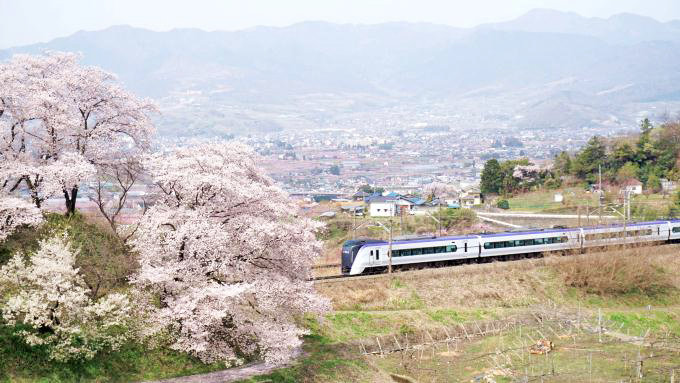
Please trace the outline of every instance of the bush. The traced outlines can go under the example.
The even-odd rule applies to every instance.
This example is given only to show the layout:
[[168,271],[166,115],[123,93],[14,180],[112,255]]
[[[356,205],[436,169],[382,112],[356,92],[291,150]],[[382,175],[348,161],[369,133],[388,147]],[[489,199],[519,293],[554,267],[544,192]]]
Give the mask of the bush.
[[503,209],[509,209],[510,207],[508,200],[504,199],[500,199],[496,204],[497,207]]
[[471,225],[477,221],[477,216],[475,212],[470,209],[464,208],[454,209],[450,208],[446,210],[442,217],[442,226],[447,229],[451,228],[455,226],[463,225],[467,226]]
[[572,257],[553,266],[557,272],[563,275],[566,285],[584,290],[585,292],[606,295],[641,294],[652,296],[666,292],[674,287],[671,276],[659,261],[650,259],[641,250],[630,254],[616,254],[612,252],[601,254],[591,254],[581,257]]
[[126,287],[128,278],[133,272],[137,266],[134,256],[130,254],[121,240],[107,227],[101,227],[88,221],[85,217],[77,213],[69,218],[60,214],[48,213],[43,224],[36,228],[21,228],[0,243],[0,265],[5,264],[16,251],[26,254],[34,253],[38,248],[39,241],[46,239],[54,235],[66,232],[71,240],[74,247],[79,248],[80,252],[76,259],[76,264],[84,278],[86,284],[91,290],[94,299],[106,294],[111,291]]

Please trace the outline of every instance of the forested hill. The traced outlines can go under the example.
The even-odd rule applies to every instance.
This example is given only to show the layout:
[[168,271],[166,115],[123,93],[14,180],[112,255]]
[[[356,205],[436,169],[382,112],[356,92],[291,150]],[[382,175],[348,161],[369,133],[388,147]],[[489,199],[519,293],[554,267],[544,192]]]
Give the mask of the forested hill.
[[485,193],[507,195],[542,188],[560,188],[563,184],[570,185],[579,184],[586,186],[598,183],[601,170],[603,183],[620,186],[625,186],[631,183],[641,183],[647,191],[655,193],[662,190],[662,180],[678,181],[680,177],[680,121],[671,121],[654,126],[645,118],[640,125],[639,135],[606,139],[596,136],[592,137],[585,146],[575,153],[562,152],[557,155],[550,166],[540,167],[530,163],[526,158],[501,162],[493,159],[486,162],[481,181],[481,190]]

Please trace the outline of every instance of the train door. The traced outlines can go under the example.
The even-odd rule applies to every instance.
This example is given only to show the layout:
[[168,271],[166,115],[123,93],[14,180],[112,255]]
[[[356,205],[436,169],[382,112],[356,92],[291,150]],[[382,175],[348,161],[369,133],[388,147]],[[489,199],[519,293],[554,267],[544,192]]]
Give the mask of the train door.
[[468,245],[467,241],[465,242],[464,243],[464,252],[467,253],[468,251]]
[[370,266],[374,265],[375,261],[375,254],[376,250],[370,250],[369,253],[369,262],[368,262]]

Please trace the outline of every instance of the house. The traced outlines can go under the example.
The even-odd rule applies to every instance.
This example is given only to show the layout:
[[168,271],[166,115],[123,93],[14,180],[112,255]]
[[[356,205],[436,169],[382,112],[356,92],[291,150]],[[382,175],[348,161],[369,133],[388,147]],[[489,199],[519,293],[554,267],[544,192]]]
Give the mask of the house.
[[677,188],[677,182],[666,179],[660,179],[661,183],[662,191],[666,193],[674,192]]
[[397,199],[392,197],[378,196],[380,197],[373,197],[368,201],[369,205],[369,212],[371,216],[378,217],[386,217],[395,216],[397,211]]
[[351,215],[353,212],[354,214],[355,215],[360,216],[364,215],[364,206],[341,206],[341,210]]
[[460,198],[460,201],[462,205],[462,207],[470,208],[474,206],[480,204],[478,203],[474,203],[479,200],[474,197],[476,196],[464,196]]
[[362,190],[358,190],[352,197],[352,199],[355,201],[365,201],[366,198],[370,196],[370,194]]
[[409,213],[412,214],[416,214],[414,213],[416,210],[420,210],[423,208],[427,205],[427,201],[426,200],[419,197],[412,197],[407,199],[413,204],[410,208],[411,209]]
[[642,184],[639,180],[635,179],[631,179],[626,181],[621,185],[623,186],[625,191],[629,193],[638,194],[642,194],[643,189],[642,188]]
[[397,210],[395,211],[395,215],[407,214],[411,214],[411,211],[415,209],[414,208],[415,204],[411,201],[408,199],[401,197],[396,199],[396,204]]
[[460,199],[460,205],[464,207],[469,207],[477,205],[481,205],[483,202],[483,197],[479,189],[474,188],[469,190],[462,193]]

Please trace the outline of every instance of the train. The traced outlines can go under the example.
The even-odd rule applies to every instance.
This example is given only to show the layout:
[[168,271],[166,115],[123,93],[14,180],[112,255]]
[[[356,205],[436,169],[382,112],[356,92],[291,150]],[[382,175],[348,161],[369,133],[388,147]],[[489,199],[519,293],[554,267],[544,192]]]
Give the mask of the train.
[[426,237],[393,240],[390,247],[389,241],[372,239],[358,239],[345,241],[341,250],[341,273],[346,276],[381,272],[388,268],[390,250],[393,268],[435,265],[472,261],[479,261],[537,255],[543,253],[573,250],[581,252],[588,248],[637,243],[680,241],[680,220],[664,220],[602,226],[536,230],[454,236]]

